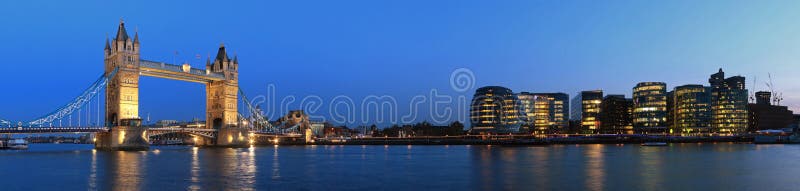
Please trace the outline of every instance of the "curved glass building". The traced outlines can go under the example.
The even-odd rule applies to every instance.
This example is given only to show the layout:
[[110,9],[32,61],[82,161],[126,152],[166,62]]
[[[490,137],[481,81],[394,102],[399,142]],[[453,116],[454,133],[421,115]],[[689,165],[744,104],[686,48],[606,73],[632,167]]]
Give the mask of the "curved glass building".
[[485,86],[477,89],[474,95],[470,109],[471,132],[483,134],[488,133],[515,133],[519,131],[521,125],[525,123],[525,115],[522,109],[522,105],[517,96],[510,89],[499,86]]
[[635,132],[644,134],[651,133],[665,133],[666,128],[667,106],[667,100],[666,83],[662,82],[640,82],[633,89],[633,100],[634,104],[633,115],[633,124]]
[[694,85],[692,84],[675,87],[673,94],[673,107],[674,116],[672,119],[673,128],[670,129],[670,133],[686,135],[694,135],[698,134],[709,133],[711,129],[711,121],[712,117],[711,104],[711,88],[700,85]]

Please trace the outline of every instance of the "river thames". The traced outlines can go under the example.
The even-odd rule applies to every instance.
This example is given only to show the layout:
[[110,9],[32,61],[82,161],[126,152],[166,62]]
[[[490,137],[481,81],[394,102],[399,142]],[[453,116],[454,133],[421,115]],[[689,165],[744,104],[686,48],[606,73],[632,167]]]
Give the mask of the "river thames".
[[235,149],[229,148],[198,148],[187,146],[153,146],[149,151],[131,152],[94,151],[92,145],[52,144],[33,144],[27,151],[0,151],[0,187],[10,190],[797,190],[797,178],[800,167],[800,145],[762,145],[727,143],[675,144],[664,147],[643,147],[634,144],[618,145],[555,145],[530,147],[472,146],[268,146]]

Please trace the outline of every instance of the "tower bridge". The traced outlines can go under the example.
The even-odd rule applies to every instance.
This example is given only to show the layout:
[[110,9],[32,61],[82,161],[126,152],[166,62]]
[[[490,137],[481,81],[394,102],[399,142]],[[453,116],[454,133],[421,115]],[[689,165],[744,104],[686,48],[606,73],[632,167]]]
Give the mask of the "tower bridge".
[[[249,136],[255,134],[279,134],[283,132],[271,126],[260,110],[252,105],[239,87],[238,80],[239,63],[237,57],[229,58],[224,43],[220,45],[214,58],[208,58],[204,68],[193,68],[188,64],[180,65],[142,59],[140,53],[140,45],[138,30],[131,39],[127,32],[124,21],[120,21],[116,34],[112,40],[106,39],[104,51],[104,73],[81,94],[69,103],[39,118],[26,122],[19,122],[15,125],[12,121],[0,119],[0,133],[96,133],[95,147],[99,149],[120,150],[136,150],[147,149],[149,137],[169,133],[182,133],[203,138],[202,144],[217,146],[246,146],[249,142]],[[139,80],[141,76],[161,78],[204,84],[206,88],[206,123],[192,128],[181,127],[165,127],[151,128],[143,125],[139,113]],[[239,102],[243,103],[244,107],[239,108]],[[103,98],[103,105],[99,102]]]

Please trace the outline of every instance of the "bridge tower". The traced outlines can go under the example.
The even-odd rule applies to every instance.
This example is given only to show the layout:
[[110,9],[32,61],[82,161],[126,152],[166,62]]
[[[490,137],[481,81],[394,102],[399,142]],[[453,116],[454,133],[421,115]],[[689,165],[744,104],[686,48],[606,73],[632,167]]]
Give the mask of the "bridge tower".
[[131,40],[128,35],[123,21],[121,19],[117,33],[113,40],[109,43],[107,38],[104,51],[105,75],[109,74],[118,68],[116,75],[109,79],[106,89],[106,99],[105,103],[106,107],[105,125],[111,129],[109,132],[98,133],[95,144],[96,148],[102,149],[121,150],[139,150],[148,148],[148,143],[145,128],[141,126],[141,120],[138,113],[138,108],[140,64],[140,46],[137,32]]
[[206,87],[207,104],[206,107],[206,127],[218,130],[216,146],[244,146],[248,144],[248,131],[244,128],[239,128],[238,119],[238,93],[239,89],[238,82],[238,59],[236,55],[232,60],[228,56],[224,44],[220,44],[217,54],[212,63],[210,57],[206,62],[206,72],[220,73],[224,75],[224,80],[207,82]]

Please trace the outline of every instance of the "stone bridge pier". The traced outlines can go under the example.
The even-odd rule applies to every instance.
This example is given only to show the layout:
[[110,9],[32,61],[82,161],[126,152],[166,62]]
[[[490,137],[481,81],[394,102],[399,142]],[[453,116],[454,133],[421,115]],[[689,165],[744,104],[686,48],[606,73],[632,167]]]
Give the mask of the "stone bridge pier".
[[225,127],[220,129],[217,135],[216,146],[231,147],[245,147],[249,145],[250,139],[249,135],[249,131],[246,129],[235,127]]
[[95,148],[101,150],[147,150],[149,147],[149,142],[147,134],[147,127],[141,127],[141,119],[128,119],[120,121],[124,122],[120,125],[112,127],[108,132],[98,132],[95,137]]

